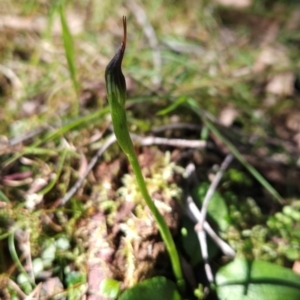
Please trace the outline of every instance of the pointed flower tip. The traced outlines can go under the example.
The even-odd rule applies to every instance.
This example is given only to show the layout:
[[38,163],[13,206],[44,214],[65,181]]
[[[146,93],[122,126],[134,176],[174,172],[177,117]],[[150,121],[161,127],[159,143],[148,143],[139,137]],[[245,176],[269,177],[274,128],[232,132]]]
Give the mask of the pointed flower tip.
[[119,103],[123,105],[125,104],[126,96],[126,85],[125,78],[122,72],[122,68],[121,67],[124,54],[126,47],[127,33],[127,29],[126,18],[127,17],[123,16],[123,39],[121,44],[117,52],[106,68],[105,72],[105,76],[107,91],[109,100],[110,102],[110,98],[114,93],[117,98]]
[[125,52],[127,37],[127,29],[126,16],[123,16],[123,39],[122,44],[123,52]]

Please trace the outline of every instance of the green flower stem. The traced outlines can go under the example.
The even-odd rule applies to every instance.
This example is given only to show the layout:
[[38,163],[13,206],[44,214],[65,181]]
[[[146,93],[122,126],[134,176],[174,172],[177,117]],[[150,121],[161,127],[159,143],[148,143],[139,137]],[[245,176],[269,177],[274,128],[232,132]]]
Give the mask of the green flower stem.
[[158,227],[160,233],[169,253],[174,274],[177,280],[177,284],[180,289],[184,290],[185,285],[182,274],[181,266],[178,253],[172,236],[170,230],[167,225],[163,217],[158,210],[150,196],[147,189],[136,154],[134,152],[127,155],[130,163],[133,169],[139,187],[142,195],[148,207],[153,215]]
[[183,292],[185,289],[185,283],[183,278],[179,256],[173,239],[170,231],[163,217],[158,210],[150,196],[147,189],[142,173],[135,151],[127,126],[127,121],[125,108],[126,94],[126,84],[124,76],[121,69],[121,65],[125,50],[126,44],[126,19],[124,16],[123,21],[124,36],[122,43],[119,49],[114,57],[108,65],[105,72],[107,95],[110,106],[113,126],[117,140],[124,153],[127,155],[129,161],[132,166],[139,187],[142,195],[146,203],[154,217],[160,233],[169,253],[174,274],[176,278],[178,287]]

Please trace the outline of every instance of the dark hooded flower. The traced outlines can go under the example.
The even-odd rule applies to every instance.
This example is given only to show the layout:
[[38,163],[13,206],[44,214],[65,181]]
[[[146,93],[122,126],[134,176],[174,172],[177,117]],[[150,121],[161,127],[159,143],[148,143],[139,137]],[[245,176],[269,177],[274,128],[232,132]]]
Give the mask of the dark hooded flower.
[[127,31],[126,22],[126,17],[123,17],[123,40],[117,52],[106,68],[105,73],[105,77],[108,96],[109,101],[114,100],[116,96],[116,100],[123,106],[125,104],[126,96],[126,85],[125,78],[122,72],[121,66],[126,46]]

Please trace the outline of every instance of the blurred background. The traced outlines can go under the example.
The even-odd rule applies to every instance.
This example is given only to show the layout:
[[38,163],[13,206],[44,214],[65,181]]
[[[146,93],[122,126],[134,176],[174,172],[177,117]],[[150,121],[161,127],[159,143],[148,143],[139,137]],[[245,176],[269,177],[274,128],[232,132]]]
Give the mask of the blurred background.
[[[30,228],[37,234],[28,236],[32,246],[32,258],[39,267],[40,259],[44,260],[40,271],[57,270],[46,277],[54,279],[53,274],[61,274],[57,278],[62,290],[71,283],[84,283],[88,275],[82,266],[85,249],[94,247],[95,240],[85,241],[88,219],[99,215],[99,211],[117,212],[119,208],[114,200],[123,198],[114,191],[123,186],[129,189],[135,180],[121,177],[131,171],[116,144],[107,151],[79,190],[64,209],[59,206],[61,199],[84,172],[110,130],[110,123],[104,77],[104,70],[121,43],[123,34],[122,17],[127,17],[127,47],[123,63],[123,72],[126,78],[128,99],[127,108],[129,129],[133,133],[185,140],[201,140],[214,146],[203,151],[188,151],[189,145],[182,147],[161,145],[148,151],[141,147],[136,150],[142,156],[144,167],[155,165],[148,175],[160,173],[174,162],[184,168],[191,161],[197,165],[197,178],[207,186],[215,169],[230,151],[228,145],[220,136],[230,141],[244,158],[261,173],[270,184],[269,189],[261,178],[253,178],[247,170],[247,166],[236,161],[226,174],[220,193],[224,192],[231,220],[222,235],[240,254],[270,261],[299,270],[294,264],[300,260],[297,218],[300,213],[300,159],[300,1],[238,0],[193,0],[187,1],[165,0],[144,1],[140,0],[115,1],[101,0],[48,1],[42,0],[0,0],[0,198],[2,205],[2,271],[16,280],[23,270],[16,271],[16,260],[10,258],[12,251],[6,244],[7,235],[13,234],[14,223],[25,232]],[[171,189],[177,196],[181,193],[177,187],[170,188],[170,182],[180,185],[174,176],[158,188],[154,182],[154,195],[158,190]],[[211,132],[199,115],[207,116],[221,136]],[[43,253],[48,249],[53,257],[46,264]],[[199,114],[185,104],[189,100],[196,104]],[[28,293],[34,289],[31,285],[21,289]],[[15,235],[20,249],[23,242]],[[162,159],[168,150],[171,157]]]

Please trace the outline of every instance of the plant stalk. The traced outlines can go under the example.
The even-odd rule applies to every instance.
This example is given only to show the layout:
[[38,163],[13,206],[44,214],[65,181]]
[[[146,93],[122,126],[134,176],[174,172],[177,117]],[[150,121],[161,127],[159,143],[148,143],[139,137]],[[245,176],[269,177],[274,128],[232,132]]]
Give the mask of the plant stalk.
[[178,287],[183,293],[185,289],[185,284],[182,273],[179,256],[173,239],[170,231],[163,217],[158,210],[150,196],[147,189],[133,144],[127,126],[127,120],[125,107],[126,97],[126,83],[125,78],[122,72],[121,66],[126,46],[126,39],[127,35],[126,24],[126,18],[123,16],[123,40],[116,54],[106,68],[105,75],[108,101],[109,101],[112,119],[115,135],[120,146],[123,151],[127,156],[132,167],[139,187],[142,195],[155,219],[160,233],[169,253],[174,274],[176,278]]
[[179,256],[172,236],[170,230],[165,221],[163,217],[158,210],[150,196],[148,192],[142,172],[135,152],[129,154],[128,157],[129,161],[133,169],[139,187],[142,195],[146,203],[154,217],[163,240],[167,248],[167,250],[170,256],[172,268],[177,281],[177,285],[180,290],[184,291],[185,287],[185,283],[182,274],[181,266]]

